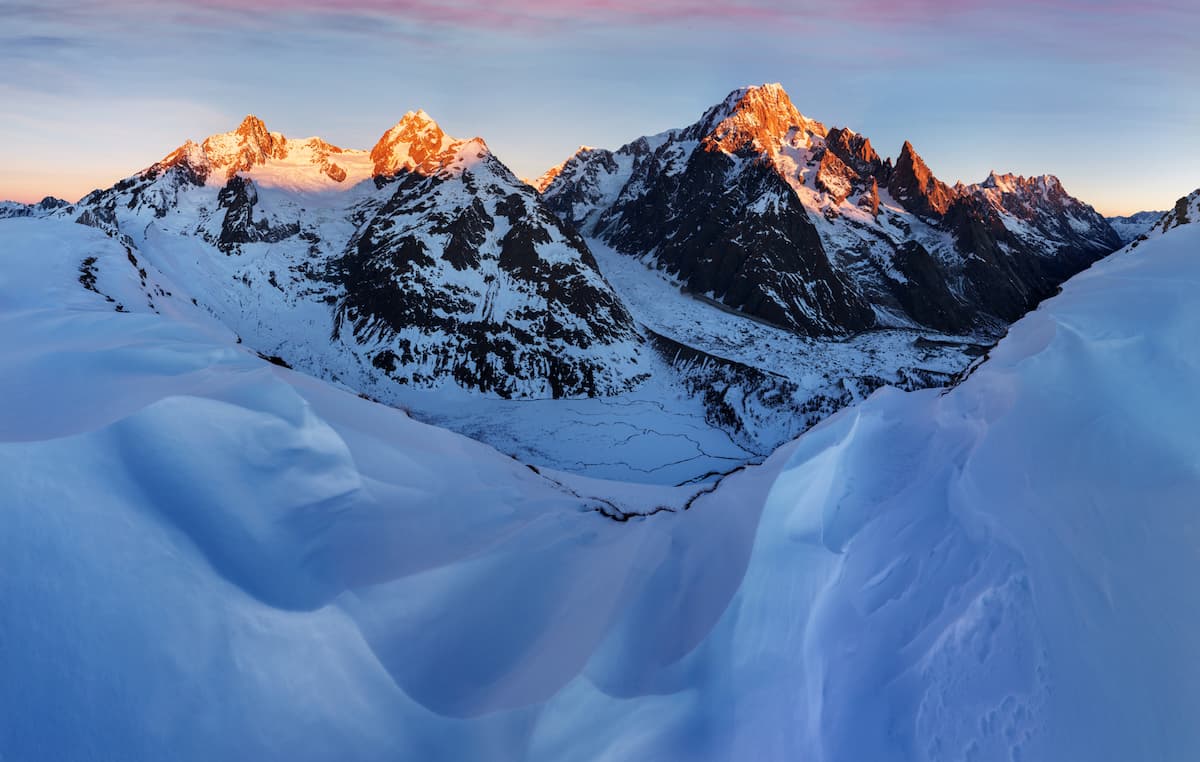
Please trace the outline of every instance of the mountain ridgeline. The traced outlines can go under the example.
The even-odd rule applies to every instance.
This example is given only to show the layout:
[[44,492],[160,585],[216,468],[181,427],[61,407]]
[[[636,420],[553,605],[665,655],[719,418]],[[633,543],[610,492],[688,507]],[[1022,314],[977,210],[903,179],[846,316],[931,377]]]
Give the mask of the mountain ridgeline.
[[981,184],[951,186],[939,180],[907,141],[895,161],[881,159],[869,139],[846,128],[830,128],[801,114],[780,85],[765,85],[736,90],[693,125],[638,139],[614,151],[584,148],[536,182],[550,208],[584,232],[627,254],[649,259],[688,289],[775,324],[816,337],[835,337],[885,326],[916,327],[952,333],[997,333],[1054,291],[1061,282],[1123,244],[1108,222],[1089,206],[1071,197],[1053,175],[1031,178],[992,174]]
[[[723,350],[721,337],[708,342],[672,333],[670,326],[636,321],[627,298],[602,274],[589,240],[653,265],[637,277],[672,282],[710,309],[712,323],[751,319],[802,341],[843,339],[877,329],[922,331],[984,344],[1076,273],[1123,243],[1103,216],[1067,194],[1057,179],[993,174],[980,184],[947,186],[906,142],[895,160],[881,158],[868,138],[845,128],[831,128],[800,114],[780,85],[737,89],[692,125],[636,140],[614,151],[585,148],[532,184],[520,181],[480,139],[453,139],[422,111],[408,113],[369,150],[344,149],[317,138],[289,138],[250,115],[233,131],[186,143],[153,165],[72,205],[50,198],[37,205],[4,205],[0,216],[58,216],[103,229],[188,289],[209,313],[257,351],[388,402],[397,387],[455,387],[504,399],[623,395],[657,373],[688,394],[702,394],[721,423],[750,419],[746,400],[756,395],[795,412],[815,404],[801,393],[812,368],[752,367]],[[859,366],[869,388],[904,373],[936,384],[947,377],[882,356]],[[847,401],[859,392],[822,387],[822,399]],[[723,376],[718,390],[704,388],[718,366]]]
[[[587,244],[492,154],[482,139],[461,140],[450,137],[424,112],[410,112],[369,151],[341,149],[318,138],[289,139],[250,116],[236,130],[184,145],[143,172],[90,195],[64,213],[123,237],[166,269],[204,286],[206,306],[257,350],[385,397],[389,384],[436,386],[448,383],[503,397],[607,396],[635,386],[645,374],[638,366],[642,340],[627,310],[600,274]],[[181,245],[193,256],[180,257]]]

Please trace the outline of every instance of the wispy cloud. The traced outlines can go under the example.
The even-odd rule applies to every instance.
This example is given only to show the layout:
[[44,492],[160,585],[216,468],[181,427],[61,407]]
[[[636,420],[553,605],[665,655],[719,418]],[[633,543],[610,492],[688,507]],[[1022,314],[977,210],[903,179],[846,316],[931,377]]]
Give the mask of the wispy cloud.
[[82,41],[76,38],[52,35],[23,35],[3,36],[3,44],[0,48],[0,57],[14,58],[32,54],[34,55],[50,53],[83,45]]
[[[699,2],[692,0],[658,0],[652,3],[632,0],[577,0],[573,2],[556,2],[552,0],[515,0],[503,3],[480,0],[344,0],[329,2],[314,0],[265,0],[254,5],[255,12],[282,13],[358,13],[389,17],[402,21],[484,28],[517,32],[557,25],[584,23],[637,23],[674,22],[684,20],[732,20],[777,19],[795,15],[788,5],[758,0]],[[186,5],[222,10],[236,10],[245,6],[235,0],[200,0]],[[134,5],[139,0],[126,0],[125,4]]]
[[[940,156],[948,173],[977,177],[976,160],[1010,164],[1012,154],[1030,155],[1030,146],[1059,146],[1067,133],[1079,151],[1111,151],[1114,110],[1177,131],[1179,144],[1160,151],[1168,165],[1187,153],[1199,132],[1193,98],[1200,69],[1200,9],[1190,0],[569,0],[0,0],[0,166],[13,167],[36,149],[45,127],[24,122],[38,93],[54,96],[56,105],[36,108],[42,124],[135,124],[165,149],[192,131],[169,121],[172,109],[155,105],[182,96],[221,114],[202,121],[205,130],[226,129],[248,109],[336,139],[348,145],[369,144],[376,126],[419,104],[512,153],[528,172],[539,171],[580,140],[611,146],[646,131],[682,124],[732,87],[750,82],[783,80],[806,111],[830,120],[845,119],[890,146],[908,137]],[[61,140],[41,163],[79,164],[84,143]],[[143,98],[120,113],[85,113],[80,103]],[[113,158],[114,171],[128,171],[135,161]],[[1055,154],[1031,169],[1057,169]],[[542,129],[558,135],[558,143],[541,137]]]
[[[252,14],[363,14],[411,22],[486,28],[501,32],[519,32],[566,24],[674,23],[684,21],[754,22],[834,18],[868,24],[925,23],[984,12],[1014,15],[1063,12],[1123,17],[1142,17],[1190,10],[1191,0],[944,0],[716,0],[709,2],[690,0],[507,0],[266,0],[261,0],[250,7],[242,0],[84,0],[67,4],[60,0],[49,5],[80,11],[188,12],[199,9]],[[0,17],[8,16],[7,7],[15,14],[47,15],[47,5],[18,2],[0,2]]]
[[486,34],[495,39],[550,40],[552,35],[611,31],[646,32],[658,28],[706,28],[770,39],[786,33],[817,33],[817,44],[831,27],[841,30],[857,28],[886,38],[890,34],[914,34],[946,37],[949,43],[1004,36],[1019,43],[1043,46],[1048,42],[1061,42],[1060,55],[1101,54],[1104,43],[1125,35],[1128,45],[1150,44],[1156,35],[1160,45],[1176,50],[1198,33],[1194,0],[873,0],[513,0],[260,0],[251,4],[241,0],[45,0],[39,4],[23,0],[0,0],[0,25],[26,37],[26,49],[40,40],[48,47],[56,40],[64,44],[74,36],[120,37],[122,31],[142,28],[180,32],[235,34],[240,30],[319,28],[330,34],[381,38],[398,34],[416,42],[441,33]]

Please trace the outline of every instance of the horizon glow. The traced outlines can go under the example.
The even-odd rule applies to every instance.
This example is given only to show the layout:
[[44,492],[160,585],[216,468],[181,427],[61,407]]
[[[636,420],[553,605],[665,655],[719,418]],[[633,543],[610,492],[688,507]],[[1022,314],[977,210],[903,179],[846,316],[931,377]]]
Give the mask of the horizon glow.
[[1109,0],[1023,0],[792,2],[777,0],[669,0],[645,5],[629,0],[483,2],[270,0],[248,7],[230,0],[0,1],[0,197],[29,202],[50,194],[73,200],[152,164],[188,139],[231,130],[250,112],[289,137],[316,135],[346,148],[368,148],[406,111],[424,108],[453,136],[482,138],[520,176],[535,177],[583,144],[615,148],[641,135],[689,124],[736,87],[780,80],[802,113],[832,126],[848,126],[870,138],[882,156],[895,156],[906,138],[945,182],[980,182],[990,171],[1058,175],[1069,192],[1110,215],[1165,208],[1200,184],[1200,99],[1200,11],[1180,0],[1136,4]]

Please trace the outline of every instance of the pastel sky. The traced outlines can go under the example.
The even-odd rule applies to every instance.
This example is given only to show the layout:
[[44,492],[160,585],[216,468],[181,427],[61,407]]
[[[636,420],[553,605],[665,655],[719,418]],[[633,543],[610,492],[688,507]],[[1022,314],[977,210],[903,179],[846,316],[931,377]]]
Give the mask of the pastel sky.
[[0,197],[29,201],[51,194],[73,199],[148,165],[185,140],[232,129],[247,112],[261,116],[270,128],[298,138],[316,134],[342,146],[367,148],[408,109],[425,108],[451,135],[484,137],[495,153],[520,175],[535,176],[582,144],[616,147],[634,137],[689,123],[736,86],[779,80],[805,115],[867,134],[882,154],[894,156],[907,138],[940,177],[948,181],[981,181],[989,170],[1057,174],[1070,191],[1108,214],[1163,208],[1200,185],[1200,8],[1196,0],[956,0],[710,0],[514,0],[351,0],[342,3],[307,0],[0,0]]

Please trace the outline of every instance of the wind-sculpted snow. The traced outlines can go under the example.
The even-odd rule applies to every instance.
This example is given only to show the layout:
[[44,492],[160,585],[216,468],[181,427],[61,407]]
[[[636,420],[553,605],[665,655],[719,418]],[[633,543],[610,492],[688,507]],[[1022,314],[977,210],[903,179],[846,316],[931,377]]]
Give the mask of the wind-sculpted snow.
[[[449,759],[1188,760],[1200,755],[1200,731],[1187,708],[1200,705],[1200,600],[1192,589],[1200,569],[1198,349],[1200,225],[1181,224],[1092,268],[1026,318],[953,390],[883,391],[829,419],[765,461],[703,488],[655,489],[540,473],[489,448],[256,358],[156,266],[131,262],[121,242],[88,227],[35,220],[0,221],[0,481],[5,485],[0,580],[0,755],[7,759]],[[621,523],[606,519],[605,502],[665,509]]]
[[[87,227],[57,222],[9,221],[1,229],[0,323],[8,340],[0,357],[0,392],[6,401],[0,421],[0,478],[6,486],[3,599],[0,755],[19,758],[383,758],[426,752],[458,759],[517,752],[541,703],[578,676],[613,628],[628,618],[626,598],[645,584],[644,571],[658,565],[698,567],[739,531],[733,514],[712,512],[689,526],[690,549],[680,557],[658,524],[623,525],[602,516],[613,497],[637,505],[636,488],[617,484],[593,498],[598,483],[577,482],[573,488],[484,446],[257,359],[152,265],[142,277],[119,241]],[[711,621],[734,585],[740,550],[707,567],[712,584],[680,597],[692,616]],[[680,506],[697,488],[671,493],[645,487]],[[765,482],[748,479],[750,505],[761,502]],[[501,719],[467,723],[450,718],[497,713]],[[86,262],[95,288],[78,281]]]
[[787,473],[773,488],[766,515],[776,508],[789,512],[781,526],[793,549],[808,544],[831,553],[831,582],[814,597],[806,638],[822,700],[805,708],[826,759],[1053,759],[1188,759],[1200,749],[1200,733],[1179,709],[1200,702],[1200,666],[1191,634],[1200,620],[1200,600],[1189,591],[1200,562],[1199,462],[1200,440],[1191,424],[1200,413],[1193,389],[1200,374],[1200,358],[1190,338],[1200,323],[1200,311],[1191,295],[1200,279],[1200,226],[1194,226],[1117,256],[1069,282],[1063,294],[1016,324],[983,366],[951,392],[884,393],[804,437]]

